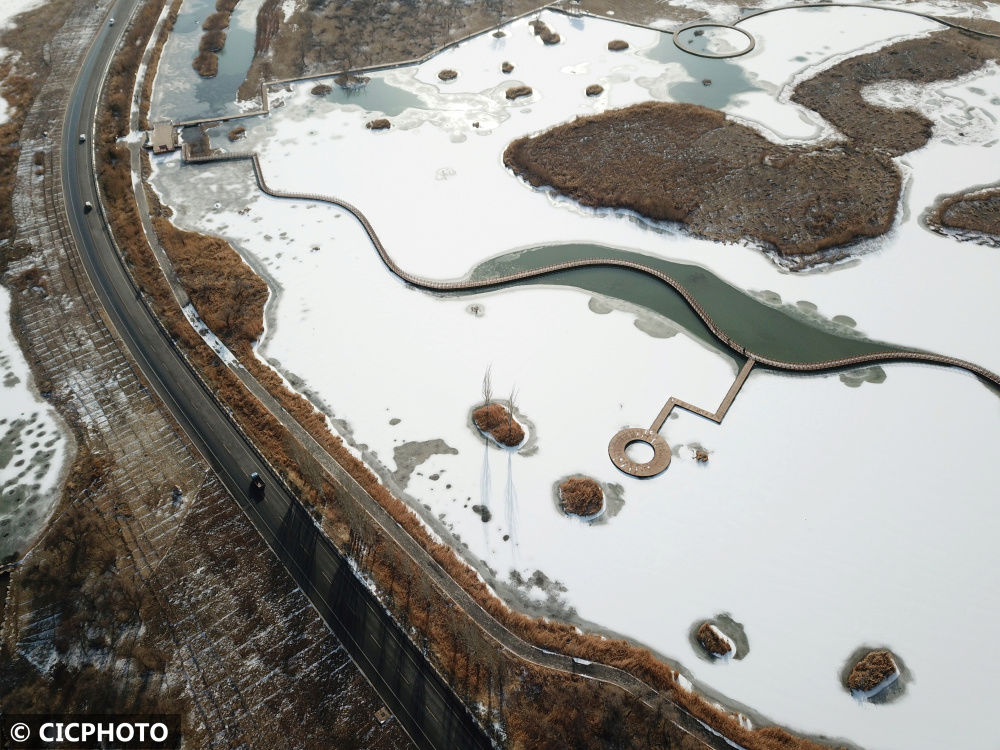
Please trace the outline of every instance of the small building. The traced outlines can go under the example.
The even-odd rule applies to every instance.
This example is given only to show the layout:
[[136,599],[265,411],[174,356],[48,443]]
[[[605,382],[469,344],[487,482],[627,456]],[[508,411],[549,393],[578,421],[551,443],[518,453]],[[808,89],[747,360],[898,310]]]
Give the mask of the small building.
[[176,150],[179,146],[176,129],[171,121],[161,121],[153,124],[153,129],[147,133],[147,147],[151,149],[154,154],[168,153]]

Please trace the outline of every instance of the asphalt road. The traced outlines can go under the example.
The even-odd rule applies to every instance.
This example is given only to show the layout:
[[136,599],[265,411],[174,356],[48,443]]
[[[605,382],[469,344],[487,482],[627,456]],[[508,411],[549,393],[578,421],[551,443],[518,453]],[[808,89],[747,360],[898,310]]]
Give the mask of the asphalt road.
[[[190,368],[141,299],[115,249],[98,200],[92,151],[94,119],[106,68],[124,30],[135,0],[116,0],[109,15],[119,20],[113,28],[105,24],[88,52],[71,95],[64,123],[62,145],[62,180],[69,221],[85,268],[111,323],[129,349],[150,384],[316,608],[419,748],[486,748],[492,746],[464,706],[359,579],[299,503],[287,491]],[[257,471],[267,483],[265,500],[255,503],[246,494],[250,473]],[[90,201],[96,209],[85,215],[84,201]],[[80,133],[87,134],[87,144],[78,144]]]

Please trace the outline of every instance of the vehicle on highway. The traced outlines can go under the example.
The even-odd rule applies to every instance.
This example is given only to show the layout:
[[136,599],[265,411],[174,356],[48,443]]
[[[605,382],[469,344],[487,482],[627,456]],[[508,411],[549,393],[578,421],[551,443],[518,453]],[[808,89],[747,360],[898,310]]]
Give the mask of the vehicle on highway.
[[248,490],[248,493],[251,499],[258,502],[264,498],[265,484],[264,482],[257,472],[253,472],[250,476],[250,482]]
[[115,19],[113,18],[112,17],[109,21],[109,26],[114,26],[115,22]]
[[82,133],[79,136],[79,143],[85,143],[87,139],[86,138],[86,134]]
[[93,206],[91,202],[89,201],[85,201],[84,204],[84,213],[88,213],[92,211],[93,210]]

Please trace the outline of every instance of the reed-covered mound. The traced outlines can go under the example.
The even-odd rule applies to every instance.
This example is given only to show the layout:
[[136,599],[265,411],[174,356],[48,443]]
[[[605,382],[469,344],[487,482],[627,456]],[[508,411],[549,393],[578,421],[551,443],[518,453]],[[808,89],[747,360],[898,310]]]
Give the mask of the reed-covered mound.
[[523,428],[513,417],[506,407],[498,403],[490,403],[475,410],[473,414],[473,421],[480,430],[492,436],[498,443],[510,447],[518,446],[523,442],[525,435]]
[[733,242],[748,237],[772,245],[785,255],[805,254],[885,232],[892,223],[901,187],[901,177],[888,156],[842,147],[799,147],[776,144],[749,127],[727,120],[722,112],[690,104],[648,102],[583,118],[510,143],[504,155],[504,163],[535,186],[549,186],[587,206],[630,209],[652,219],[684,222],[694,233],[716,240]]
[[603,492],[599,484],[594,480],[588,477],[572,477],[559,485],[559,497],[564,512],[580,516],[591,516],[599,512],[603,506]]

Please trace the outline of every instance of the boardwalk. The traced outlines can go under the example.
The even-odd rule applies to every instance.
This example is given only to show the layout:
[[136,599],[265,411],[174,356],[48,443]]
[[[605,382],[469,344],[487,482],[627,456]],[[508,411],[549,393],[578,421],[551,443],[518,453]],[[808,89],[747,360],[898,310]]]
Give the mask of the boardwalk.
[[[586,267],[608,267],[629,269],[649,275],[676,291],[699,317],[711,333],[728,348],[748,360],[717,411],[713,413],[672,397],[657,416],[650,430],[643,432],[655,435],[673,408],[677,406],[718,422],[724,417],[755,363],[775,369],[796,372],[821,372],[861,365],[897,361],[911,361],[950,366],[966,370],[1000,388],[1000,375],[972,362],[948,356],[919,351],[890,350],[816,362],[790,362],[763,356],[747,349],[726,334],[687,288],[666,273],[638,262],[614,258],[598,258],[575,260],[478,280],[439,281],[412,274],[401,268],[389,254],[368,218],[356,207],[339,198],[319,194],[290,192],[274,189],[266,182],[258,154],[254,152],[234,152],[192,157],[188,148],[184,148],[183,157],[188,163],[206,163],[220,161],[251,161],[258,187],[266,194],[278,198],[321,202],[337,206],[351,213],[361,224],[382,261],[393,274],[412,286],[430,291],[469,292],[510,284],[567,270]],[[625,443],[611,456],[616,466],[637,476],[649,476],[650,466],[635,464],[624,457]],[[637,434],[627,442],[649,442],[656,449],[653,441]],[[619,446],[621,433],[612,438],[612,445]],[[662,464],[661,472],[669,462],[668,457]]]

